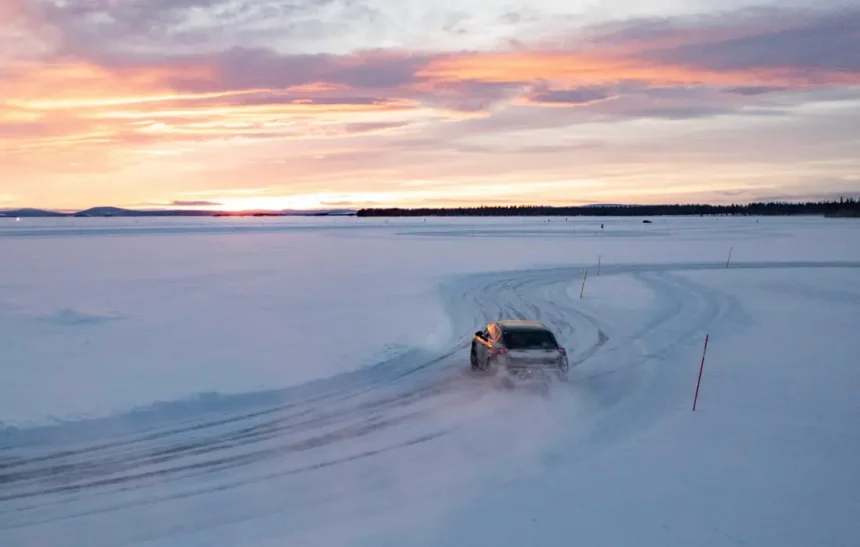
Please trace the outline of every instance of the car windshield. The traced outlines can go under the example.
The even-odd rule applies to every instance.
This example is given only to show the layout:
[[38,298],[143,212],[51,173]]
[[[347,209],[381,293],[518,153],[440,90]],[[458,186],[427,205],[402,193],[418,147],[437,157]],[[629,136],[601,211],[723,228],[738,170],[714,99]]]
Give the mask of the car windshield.
[[551,332],[535,329],[512,330],[504,332],[503,337],[504,343],[507,348],[511,350],[542,349],[555,349],[558,347],[555,339]]

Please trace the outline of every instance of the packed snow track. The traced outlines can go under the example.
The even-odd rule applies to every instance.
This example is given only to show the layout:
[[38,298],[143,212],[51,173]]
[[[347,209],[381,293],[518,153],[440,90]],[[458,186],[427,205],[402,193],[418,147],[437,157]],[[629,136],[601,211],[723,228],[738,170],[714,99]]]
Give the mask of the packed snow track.
[[[679,360],[697,350],[704,332],[730,320],[741,325],[746,313],[741,302],[729,294],[696,283],[682,273],[720,270],[720,263],[604,266],[598,282],[634,285],[650,293],[650,302],[637,313],[601,313],[597,303],[579,297],[582,267],[539,269],[461,276],[442,285],[441,292],[456,335],[442,351],[411,350],[360,370],[282,390],[236,395],[203,395],[190,400],[163,404],[118,416],[26,429],[6,428],[0,435],[0,544],[9,547],[47,545],[51,538],[65,538],[70,546],[175,545],[187,534],[204,533],[224,544],[259,545],[281,534],[299,539],[299,544],[350,542],[325,525],[405,503],[424,498],[428,516],[445,510],[431,501],[465,492],[470,485],[493,480],[551,447],[560,432],[591,431],[599,438],[626,436],[660,414],[678,382],[688,382],[689,374],[675,375]],[[468,347],[472,333],[489,319],[538,319],[552,328],[570,352],[572,384],[555,386],[549,400],[501,391],[468,370]],[[857,268],[856,262],[736,263],[732,269]],[[253,524],[261,520],[271,519],[263,528]]]

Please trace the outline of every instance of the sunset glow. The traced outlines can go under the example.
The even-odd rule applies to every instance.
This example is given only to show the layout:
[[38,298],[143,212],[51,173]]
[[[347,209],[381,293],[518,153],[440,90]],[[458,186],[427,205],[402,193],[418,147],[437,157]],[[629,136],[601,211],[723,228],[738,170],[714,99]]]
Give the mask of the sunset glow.
[[[94,206],[179,207],[187,203],[227,210],[374,206],[428,206],[483,203],[710,202],[815,198],[859,193],[860,52],[860,9],[832,4],[750,6],[699,1],[692,5],[665,1],[647,15],[633,2],[616,2],[614,11],[597,12],[547,0],[511,12],[511,5],[489,2],[439,27],[458,10],[443,2],[418,18],[397,22],[404,14],[356,20],[346,4],[325,13],[309,2],[268,20],[260,4],[280,5],[280,0],[237,2],[247,9],[225,10],[226,0],[216,0],[201,7],[179,0],[159,3],[160,11],[141,2],[0,0],[0,208],[29,207],[72,209]],[[289,24],[313,19],[322,30],[350,22],[346,32],[294,35],[270,29]],[[370,0],[366,9],[382,15],[388,5]]]

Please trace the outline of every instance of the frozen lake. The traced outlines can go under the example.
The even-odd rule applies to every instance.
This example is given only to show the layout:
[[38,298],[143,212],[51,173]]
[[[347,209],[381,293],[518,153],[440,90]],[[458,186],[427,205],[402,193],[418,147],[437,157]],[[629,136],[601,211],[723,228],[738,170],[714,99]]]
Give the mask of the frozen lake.
[[[651,218],[495,218],[368,219],[364,218],[0,219],[0,546],[453,545],[853,546],[860,535],[860,476],[855,469],[860,447],[860,366],[860,221],[816,218]],[[570,386],[558,386],[549,399],[500,392],[468,373],[468,346],[472,332],[498,318],[539,318],[556,331],[576,364]],[[705,334],[711,337],[697,412],[690,412]],[[583,270],[589,271],[582,299]]]

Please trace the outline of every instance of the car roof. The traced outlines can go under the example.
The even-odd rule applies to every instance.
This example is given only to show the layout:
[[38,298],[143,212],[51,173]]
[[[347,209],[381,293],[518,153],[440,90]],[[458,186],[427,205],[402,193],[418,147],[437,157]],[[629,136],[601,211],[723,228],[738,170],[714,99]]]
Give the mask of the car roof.
[[545,330],[549,331],[550,329],[540,321],[532,320],[500,320],[495,323],[504,331],[519,330]]

